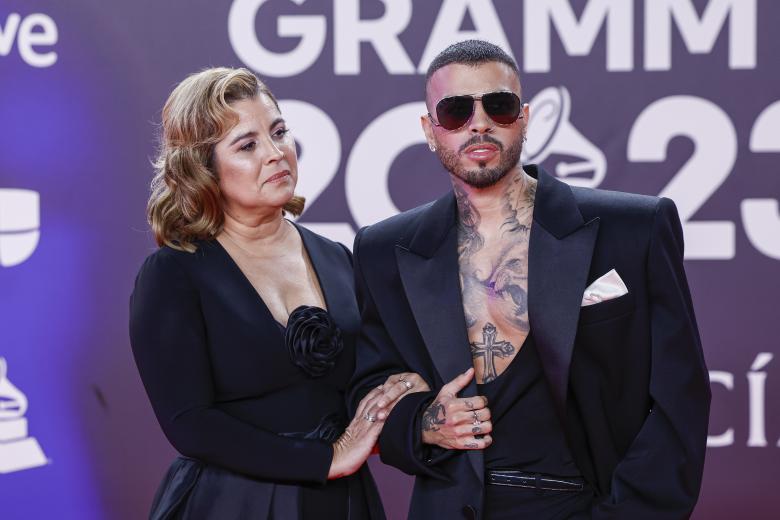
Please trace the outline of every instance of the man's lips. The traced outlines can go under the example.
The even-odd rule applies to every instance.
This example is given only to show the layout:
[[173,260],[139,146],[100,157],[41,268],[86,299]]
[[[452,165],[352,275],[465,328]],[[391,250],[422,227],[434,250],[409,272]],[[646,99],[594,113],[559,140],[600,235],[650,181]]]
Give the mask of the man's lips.
[[266,183],[272,183],[280,181],[285,178],[290,176],[290,172],[286,170],[285,171],[279,172],[274,174],[268,178],[265,182]]
[[498,147],[490,143],[478,143],[480,144],[475,144],[468,147],[464,150],[464,154],[468,157],[473,160],[482,162],[488,160],[493,157],[499,152]]

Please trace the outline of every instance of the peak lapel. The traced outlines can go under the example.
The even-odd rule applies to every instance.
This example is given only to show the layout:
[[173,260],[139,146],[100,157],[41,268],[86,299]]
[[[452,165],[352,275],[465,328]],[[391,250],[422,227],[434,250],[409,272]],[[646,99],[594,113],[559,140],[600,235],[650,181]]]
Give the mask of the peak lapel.
[[[456,209],[454,195],[450,193],[437,201],[421,215],[419,225],[410,240],[403,240],[396,247],[396,259],[405,293],[418,327],[434,365],[442,380],[446,383],[473,366],[465,323],[460,286],[457,245]],[[483,462],[481,450],[469,450],[468,457],[479,478],[483,479]],[[473,379],[461,394],[462,397],[476,395],[478,390]]]
[[599,227],[598,218],[585,223],[569,186],[553,178],[536,166],[526,166],[525,170],[538,180],[535,208],[529,247],[529,319],[539,351],[544,371],[550,386],[559,416],[564,420],[570,365],[576,332],[582,296],[586,286],[588,274]]
[[451,193],[436,201],[420,218],[419,224],[410,239],[402,239],[395,250],[400,275],[405,292],[416,322],[435,366],[442,380],[446,383],[472,366],[461,296],[457,252],[456,208],[454,197]]

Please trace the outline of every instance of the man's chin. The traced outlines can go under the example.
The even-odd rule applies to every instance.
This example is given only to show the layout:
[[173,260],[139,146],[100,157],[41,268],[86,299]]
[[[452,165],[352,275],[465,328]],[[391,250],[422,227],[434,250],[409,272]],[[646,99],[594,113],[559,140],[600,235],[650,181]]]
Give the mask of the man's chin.
[[479,189],[484,189],[489,188],[495,185],[506,176],[509,170],[507,170],[502,172],[494,170],[481,170],[479,171],[473,171],[457,172],[456,176],[465,183],[474,188]]

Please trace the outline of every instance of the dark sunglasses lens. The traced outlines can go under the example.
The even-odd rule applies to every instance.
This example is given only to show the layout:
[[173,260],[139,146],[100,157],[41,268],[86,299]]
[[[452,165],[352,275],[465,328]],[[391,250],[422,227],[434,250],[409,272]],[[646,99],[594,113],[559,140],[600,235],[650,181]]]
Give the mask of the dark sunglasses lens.
[[483,107],[486,113],[496,122],[500,124],[509,124],[513,123],[518,119],[521,109],[521,102],[519,98],[516,94],[509,92],[497,92],[488,94],[482,97]]
[[468,96],[456,96],[443,99],[436,105],[436,111],[438,122],[442,127],[448,130],[453,130],[462,127],[470,119],[473,109],[474,101],[472,97]]

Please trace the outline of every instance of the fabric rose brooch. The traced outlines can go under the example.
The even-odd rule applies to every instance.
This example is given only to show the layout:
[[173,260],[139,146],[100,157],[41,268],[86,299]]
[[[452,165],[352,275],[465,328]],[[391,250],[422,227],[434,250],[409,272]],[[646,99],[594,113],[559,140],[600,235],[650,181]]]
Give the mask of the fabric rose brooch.
[[343,343],[340,331],[327,312],[322,308],[311,306],[299,306],[290,314],[285,334],[285,342],[292,362],[311,377],[320,377],[332,370],[338,357],[343,349]]

